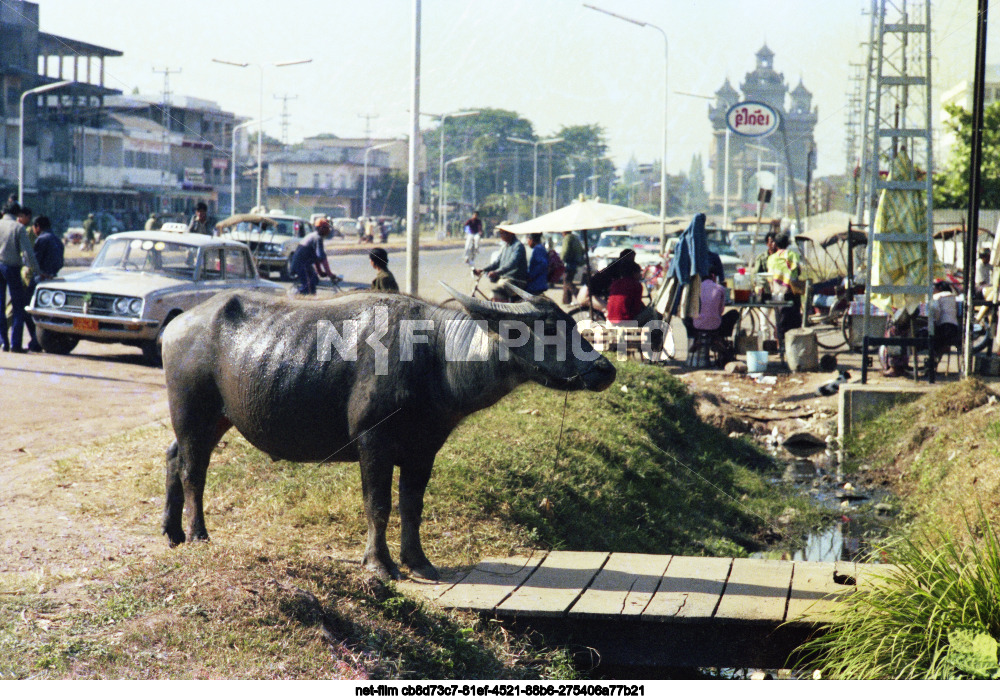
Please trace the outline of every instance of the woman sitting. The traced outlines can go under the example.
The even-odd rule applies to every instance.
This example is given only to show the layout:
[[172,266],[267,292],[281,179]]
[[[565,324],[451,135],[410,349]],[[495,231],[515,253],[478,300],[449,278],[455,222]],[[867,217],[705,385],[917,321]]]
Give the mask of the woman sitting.
[[633,322],[640,326],[659,316],[654,309],[643,304],[642,270],[635,261],[635,254],[633,250],[625,249],[617,260],[605,270],[613,270],[614,279],[610,284],[606,307],[606,315],[609,322],[615,324]]

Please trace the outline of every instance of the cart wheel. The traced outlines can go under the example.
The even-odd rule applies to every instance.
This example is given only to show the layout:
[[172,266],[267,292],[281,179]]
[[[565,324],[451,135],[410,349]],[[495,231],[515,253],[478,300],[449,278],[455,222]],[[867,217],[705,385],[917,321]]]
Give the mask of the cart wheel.
[[828,336],[827,340],[821,340],[819,332],[816,335],[816,341],[818,346],[827,350],[837,350],[849,342],[849,323],[846,321],[849,317],[845,312],[839,320],[833,322],[832,334],[834,334],[832,339]]
[[598,323],[602,323],[606,322],[606,316],[602,311],[588,307],[580,306],[576,306],[567,310],[567,312],[577,325],[582,321],[592,321]]

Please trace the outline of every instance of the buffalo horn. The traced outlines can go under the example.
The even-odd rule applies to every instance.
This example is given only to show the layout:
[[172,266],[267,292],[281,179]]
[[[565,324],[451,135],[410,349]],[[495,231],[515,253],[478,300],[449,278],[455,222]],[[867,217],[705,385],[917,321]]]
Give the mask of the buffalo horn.
[[507,290],[528,302],[533,303],[538,303],[542,300],[540,296],[533,295],[520,288],[508,281],[504,281],[504,285]]
[[543,315],[535,305],[529,302],[509,303],[502,303],[485,300],[479,300],[459,292],[444,282],[440,282],[455,298],[464,308],[474,315],[507,317],[514,316],[540,317]]

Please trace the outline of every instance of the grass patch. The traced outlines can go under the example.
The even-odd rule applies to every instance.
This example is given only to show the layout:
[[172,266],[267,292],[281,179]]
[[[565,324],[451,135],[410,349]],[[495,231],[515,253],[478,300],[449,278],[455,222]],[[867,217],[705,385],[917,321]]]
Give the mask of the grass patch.
[[[357,465],[273,462],[232,431],[217,448],[209,470],[204,509],[212,543],[168,549],[158,534],[163,503],[164,450],[173,435],[161,424],[96,444],[55,465],[51,487],[71,488],[79,515],[99,530],[143,539],[146,550],[105,562],[70,582],[80,593],[68,600],[51,580],[0,598],[0,677],[109,678],[574,678],[569,652],[546,647],[543,639],[514,638],[493,622],[433,610],[369,578],[358,565],[366,531]],[[488,556],[505,556],[548,548],[745,556],[790,504],[805,515],[810,507],[772,482],[774,463],[748,440],[734,440],[698,419],[685,386],[662,369],[630,363],[619,366],[619,381],[602,394],[563,394],[528,385],[460,426],[440,452],[428,490],[422,531],[428,556],[441,568],[469,566]],[[390,549],[398,553],[398,518],[392,517],[388,537]]]
[[837,612],[837,621],[820,637],[804,647],[806,667],[819,668],[824,678],[847,679],[1000,679],[997,654],[1000,631],[1000,545],[995,530],[980,511],[978,520],[965,524],[970,545],[960,544],[951,532],[935,530],[897,541],[888,551],[897,569],[871,587],[855,594]]
[[983,517],[990,523],[1000,522],[1000,449],[994,436],[1000,435],[1000,404],[993,389],[978,379],[969,379],[941,387],[910,403],[899,406],[863,424],[847,443],[845,467],[855,471],[866,471],[869,478],[893,489],[904,498],[908,516],[924,529],[947,532],[962,542],[967,542],[966,518],[969,504],[982,503]]
[[861,679],[994,678],[1000,676],[996,655],[1000,638],[1000,541],[996,535],[1000,516],[1000,451],[995,440],[1000,434],[1000,404],[992,387],[975,378],[941,387],[911,403],[897,407],[863,424],[846,446],[849,465],[902,495],[907,508],[894,544],[883,548],[889,562],[897,569],[874,586],[851,597],[827,633],[806,647],[808,662],[818,666],[825,677]]

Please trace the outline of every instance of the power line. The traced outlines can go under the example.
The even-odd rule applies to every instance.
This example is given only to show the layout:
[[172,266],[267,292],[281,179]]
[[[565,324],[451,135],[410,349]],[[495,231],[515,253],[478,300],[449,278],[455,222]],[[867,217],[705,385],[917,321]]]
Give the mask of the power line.
[[170,131],[172,94],[170,88],[170,75],[182,72],[182,68],[174,69],[167,67],[160,69],[154,67],[152,72],[163,74],[164,83],[162,97],[162,107],[163,131],[161,137],[161,157],[163,161],[160,168],[161,174],[161,179],[165,178],[166,174],[170,167],[169,162],[169,152],[168,135]]
[[289,119],[288,102],[291,100],[298,99],[298,95],[291,95],[286,94],[282,95],[274,95],[274,99],[282,100],[281,125],[281,137],[282,143],[286,146],[288,146],[288,131]]

